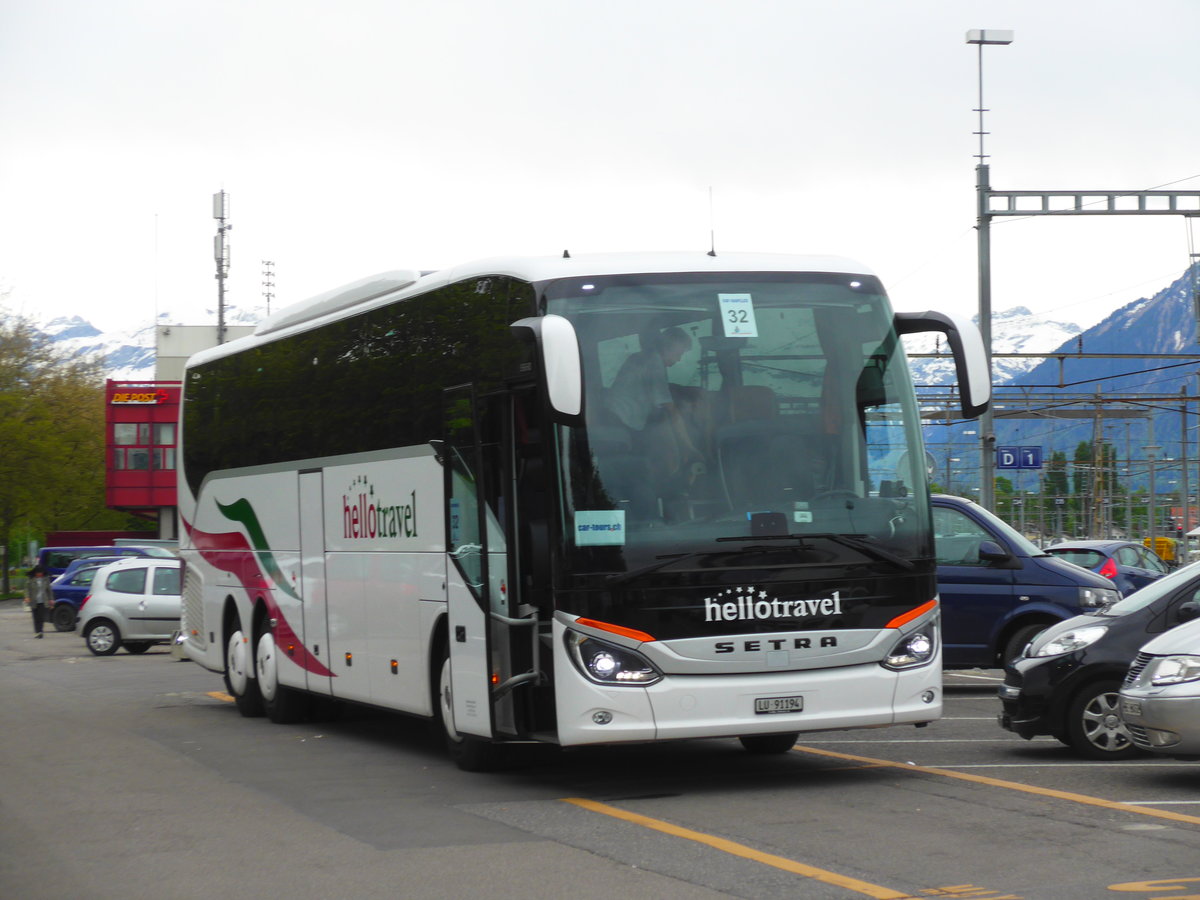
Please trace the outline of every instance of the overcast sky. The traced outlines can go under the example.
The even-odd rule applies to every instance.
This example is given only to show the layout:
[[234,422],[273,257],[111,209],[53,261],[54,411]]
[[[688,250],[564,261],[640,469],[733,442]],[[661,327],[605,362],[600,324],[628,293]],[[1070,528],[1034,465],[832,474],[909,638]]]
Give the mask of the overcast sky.
[[[977,50],[964,42],[970,28],[1014,28],[1015,43],[983,51],[989,159],[994,189],[1200,189],[1200,117],[1195,116],[1197,0],[1052,2],[1037,0],[451,0],[0,0],[0,284],[10,309],[37,314],[79,314],[105,329],[149,324],[157,310],[186,325],[215,321],[212,193],[227,190],[231,212],[229,302],[246,308],[263,304],[262,259],[275,262],[273,309],[381,270],[446,266],[489,255],[708,248],[711,221],[718,249],[837,254],[859,258],[881,275],[898,309],[976,310],[975,186]],[[1039,316],[1089,325],[1123,303],[1155,292],[1183,273],[1189,261],[1188,219],[1166,216],[1002,221],[993,228],[993,308],[1026,305]]]

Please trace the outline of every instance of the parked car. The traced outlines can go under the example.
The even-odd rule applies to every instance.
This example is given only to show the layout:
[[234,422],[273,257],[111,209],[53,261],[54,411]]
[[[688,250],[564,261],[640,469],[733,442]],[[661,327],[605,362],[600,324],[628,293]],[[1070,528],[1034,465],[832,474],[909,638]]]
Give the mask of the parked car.
[[102,556],[100,557],[85,557],[72,560],[64,572],[51,581],[51,589],[55,603],[51,615],[51,619],[56,629],[61,632],[69,632],[74,630],[81,604],[91,589],[92,581],[97,570],[123,557],[115,556]]
[[[1142,647],[1130,667],[1120,692],[1120,713],[1134,744],[1144,750],[1174,756],[1200,756],[1200,617],[1163,633]],[[1200,598],[1195,596],[1191,603],[1196,605]]]
[[1046,548],[1047,553],[1093,571],[1111,580],[1116,588],[1125,596],[1170,572],[1170,567],[1150,549],[1140,544],[1128,541],[1067,541]]
[[1045,553],[1002,520],[969,499],[935,494],[932,498],[945,667],[995,667],[1018,655],[1033,636],[1051,625],[1090,610],[1100,609],[1119,600],[1120,594],[1108,579]]
[[79,626],[86,645],[93,654],[100,656],[111,655],[123,646],[131,653],[145,652],[152,644],[168,642],[180,626],[181,608],[181,561],[173,557],[169,559],[152,557],[126,559],[111,563],[95,572],[92,590],[84,600],[80,613]]
[[151,546],[130,545],[126,546],[76,546],[44,547],[39,551],[38,563],[44,567],[52,577],[63,573],[71,561],[78,558],[108,556],[123,557],[144,557],[177,558],[169,549],[161,546]]
[[1200,562],[1175,571],[1111,605],[1054,625],[1035,637],[1020,657],[1009,662],[999,694],[1002,704],[999,725],[1027,739],[1040,735],[1052,735],[1085,757],[1096,759],[1121,759],[1139,752],[1119,714],[1119,690],[1132,660],[1148,640],[1200,615]]

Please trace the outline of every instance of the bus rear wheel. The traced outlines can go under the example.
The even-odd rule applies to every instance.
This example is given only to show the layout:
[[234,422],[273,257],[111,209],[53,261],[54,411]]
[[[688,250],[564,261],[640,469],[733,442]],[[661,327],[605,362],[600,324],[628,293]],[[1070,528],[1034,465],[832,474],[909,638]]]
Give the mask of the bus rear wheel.
[[437,696],[434,703],[435,718],[440,723],[449,755],[460,769],[473,772],[494,770],[502,764],[506,755],[504,747],[474,736],[459,733],[455,726],[451,664],[448,651],[444,651],[437,681]]
[[746,752],[758,755],[765,755],[782,754],[790,751],[796,743],[799,736],[799,732],[791,732],[782,734],[744,735],[738,738]]
[[278,650],[272,634],[268,630],[259,637],[255,654],[255,664],[258,688],[262,698],[264,711],[271,721],[278,724],[290,724],[302,721],[306,717],[307,707],[306,696],[299,691],[280,684],[278,678]]
[[249,642],[239,627],[229,635],[226,646],[224,680],[228,691],[242,716],[247,717],[258,717],[264,714],[263,698],[259,690],[257,681],[252,677],[252,662]]

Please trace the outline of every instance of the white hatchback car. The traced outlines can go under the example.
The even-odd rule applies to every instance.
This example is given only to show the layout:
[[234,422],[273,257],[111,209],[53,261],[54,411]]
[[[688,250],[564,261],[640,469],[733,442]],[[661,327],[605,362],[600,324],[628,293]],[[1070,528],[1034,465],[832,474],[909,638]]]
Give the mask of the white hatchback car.
[[91,591],[80,607],[79,629],[89,650],[97,656],[111,655],[123,646],[131,653],[142,653],[155,643],[166,643],[180,626],[181,608],[181,561],[175,558],[134,557],[109,564],[95,574]]

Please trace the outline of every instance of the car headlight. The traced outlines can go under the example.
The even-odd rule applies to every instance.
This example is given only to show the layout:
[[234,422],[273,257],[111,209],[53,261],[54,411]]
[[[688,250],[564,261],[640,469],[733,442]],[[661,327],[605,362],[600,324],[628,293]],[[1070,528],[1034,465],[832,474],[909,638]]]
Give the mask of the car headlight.
[[904,636],[897,642],[882,663],[884,667],[895,670],[918,667],[927,663],[937,654],[937,629],[931,624],[926,627]]
[[1121,599],[1121,594],[1117,589],[1086,587],[1079,587],[1079,604],[1081,608],[1102,609],[1112,605]]
[[565,638],[567,648],[575,664],[588,679],[598,684],[644,686],[653,684],[662,679],[662,674],[652,663],[639,653],[574,631],[567,631]]
[[1086,647],[1094,643],[1102,637],[1108,630],[1107,626],[1101,625],[1092,625],[1069,630],[1058,635],[1036,647],[1031,655],[1035,657],[1046,657],[1070,653]]
[[1166,686],[1200,680],[1200,656],[1182,655],[1165,657],[1157,660],[1150,666],[1146,675],[1153,686]]

